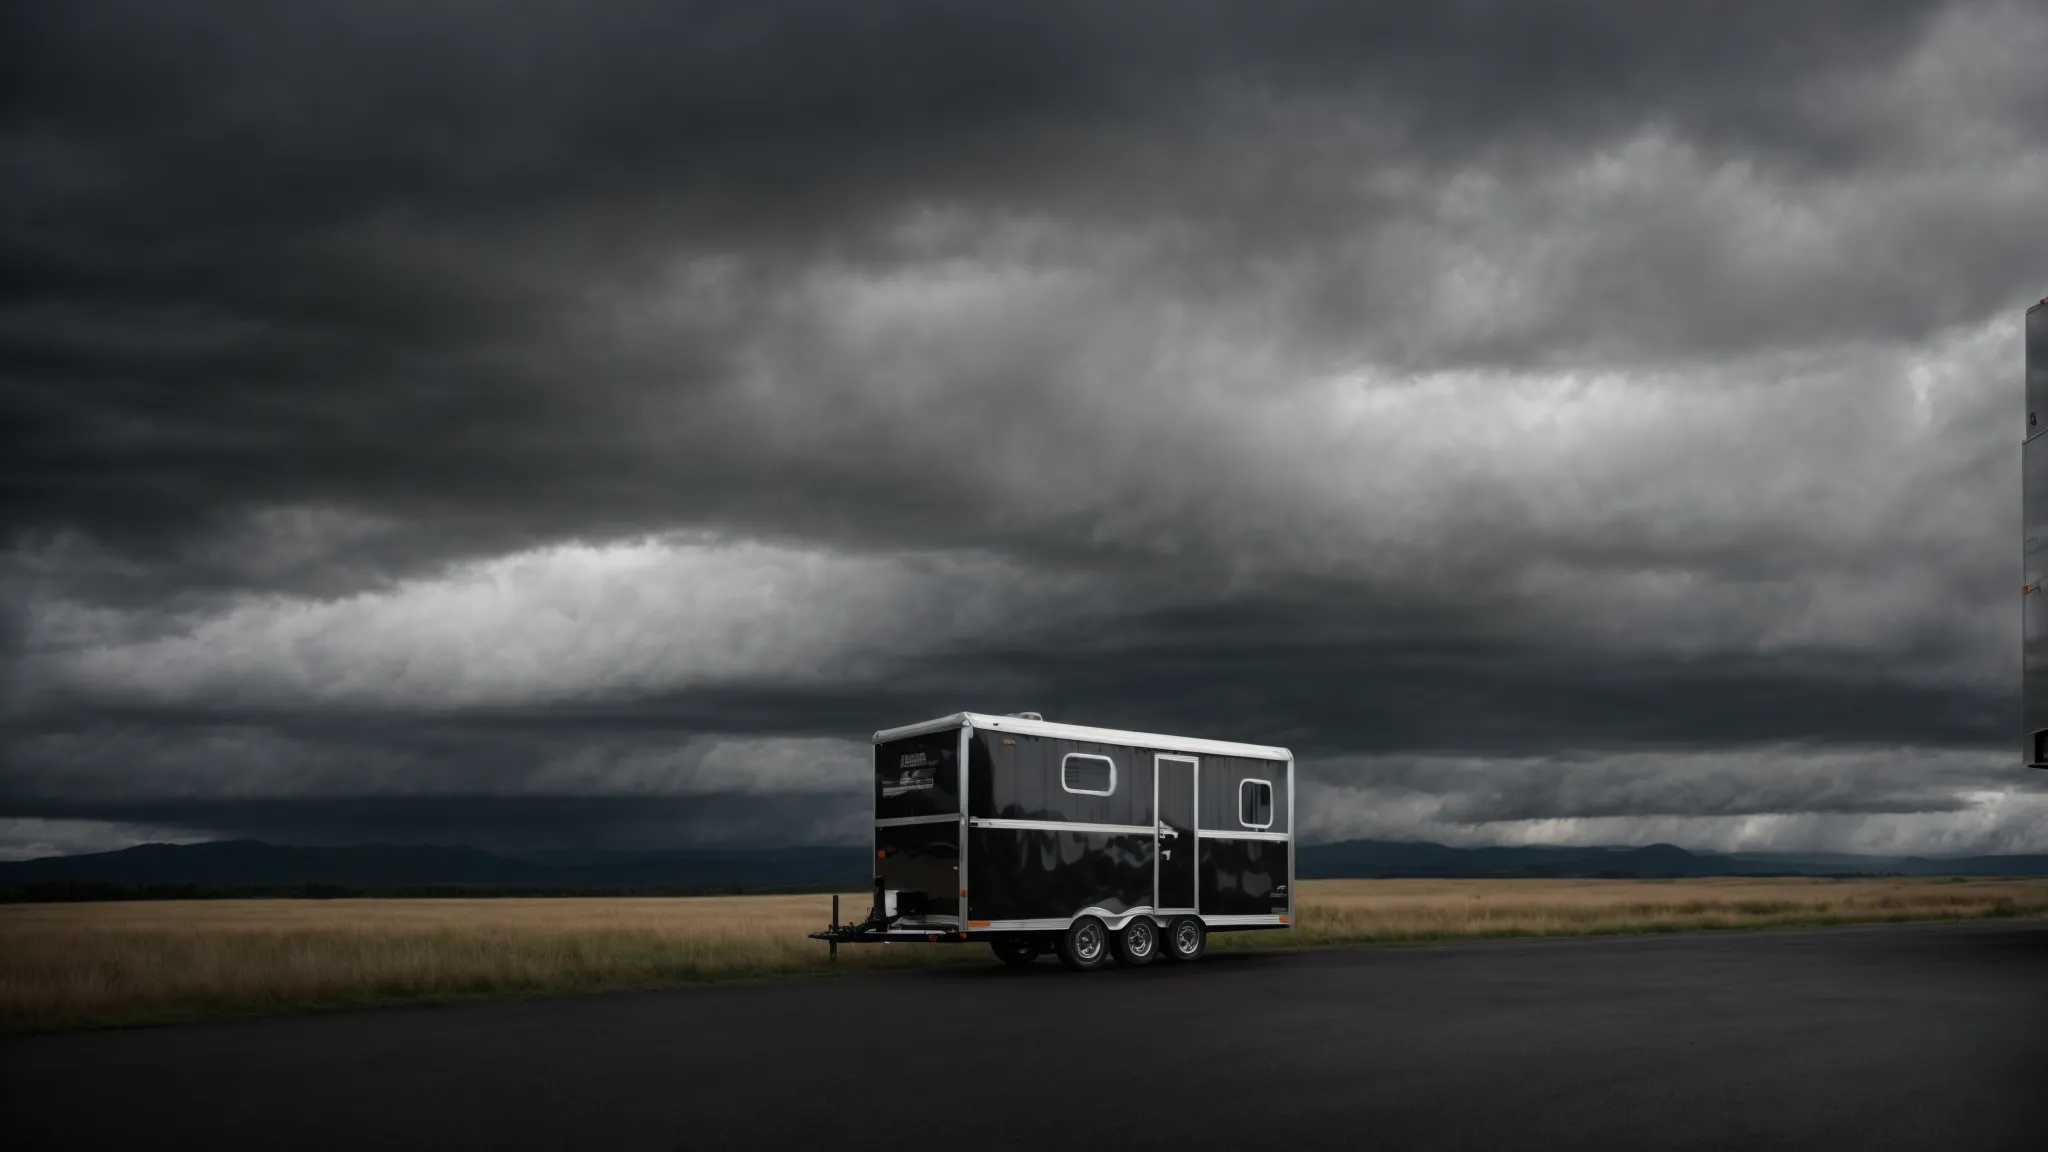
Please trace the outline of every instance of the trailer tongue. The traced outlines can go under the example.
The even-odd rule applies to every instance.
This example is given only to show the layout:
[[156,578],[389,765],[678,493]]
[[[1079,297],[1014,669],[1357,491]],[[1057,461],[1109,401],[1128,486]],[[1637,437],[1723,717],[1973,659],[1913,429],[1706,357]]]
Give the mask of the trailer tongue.
[[882,877],[875,879],[874,900],[865,919],[859,922],[839,923],[839,896],[833,896],[833,917],[831,925],[824,931],[809,934],[808,938],[828,942],[834,958],[839,944],[897,941],[916,941],[965,940],[966,936],[955,931],[932,932],[921,929],[895,929],[902,918],[894,909],[896,894],[884,889]]

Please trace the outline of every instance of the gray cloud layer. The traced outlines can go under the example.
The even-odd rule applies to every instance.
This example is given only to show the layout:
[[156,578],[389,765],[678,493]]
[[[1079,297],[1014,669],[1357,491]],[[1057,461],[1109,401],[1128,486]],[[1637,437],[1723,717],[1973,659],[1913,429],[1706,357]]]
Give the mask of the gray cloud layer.
[[2018,312],[2048,285],[2048,20],[2031,5],[1776,5],[968,7],[379,5],[19,6],[0,16],[0,513],[7,527],[1,811],[28,844],[93,826],[348,839],[546,840],[545,804],[563,805],[562,838],[595,843],[853,835],[859,795],[805,781],[858,777],[861,732],[965,706],[1289,743],[1318,764],[1322,835],[1681,837],[1700,844],[2048,846],[2013,758]]

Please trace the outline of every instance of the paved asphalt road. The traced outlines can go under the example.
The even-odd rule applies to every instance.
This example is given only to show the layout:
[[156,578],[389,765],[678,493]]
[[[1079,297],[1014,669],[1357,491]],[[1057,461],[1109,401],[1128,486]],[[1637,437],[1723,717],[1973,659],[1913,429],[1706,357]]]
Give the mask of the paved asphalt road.
[[2003,922],[1211,956],[1196,966],[1070,976],[1048,962],[1028,971],[977,968],[529,1003],[396,1010],[183,1027],[25,1037],[0,1042],[0,1147],[535,1148],[1547,1148],[2048,1149],[2048,923]]

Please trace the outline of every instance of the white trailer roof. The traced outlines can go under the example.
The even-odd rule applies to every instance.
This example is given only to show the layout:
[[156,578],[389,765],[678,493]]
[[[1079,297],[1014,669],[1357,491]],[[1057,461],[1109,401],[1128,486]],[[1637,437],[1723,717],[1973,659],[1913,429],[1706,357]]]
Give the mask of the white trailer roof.
[[933,720],[875,732],[871,742],[877,744],[906,737],[970,725],[977,729],[1012,732],[1024,735],[1064,738],[1103,744],[1134,746],[1160,750],[1272,760],[1293,761],[1293,754],[1286,748],[1066,724],[1008,716],[961,712]]

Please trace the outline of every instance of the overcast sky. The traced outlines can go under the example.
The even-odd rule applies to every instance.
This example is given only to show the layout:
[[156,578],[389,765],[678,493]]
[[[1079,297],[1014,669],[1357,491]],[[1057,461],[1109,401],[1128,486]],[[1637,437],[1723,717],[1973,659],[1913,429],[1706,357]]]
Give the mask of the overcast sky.
[[2022,313],[2048,286],[2048,7],[2032,3],[1145,5],[13,3],[0,10],[0,687],[0,857],[243,835],[291,843],[450,842],[505,848],[852,842],[864,835],[868,732],[964,709],[1289,745],[1301,759],[1306,836],[1892,852],[2048,851],[2048,775],[2019,767],[2018,490]]

